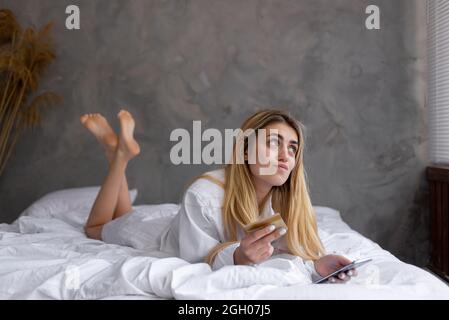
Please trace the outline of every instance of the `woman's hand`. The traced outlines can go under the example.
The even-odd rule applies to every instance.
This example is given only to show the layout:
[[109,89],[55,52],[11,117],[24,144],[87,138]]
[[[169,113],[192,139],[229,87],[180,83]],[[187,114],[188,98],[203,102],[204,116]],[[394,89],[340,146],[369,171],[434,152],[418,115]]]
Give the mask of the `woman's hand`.
[[[350,260],[342,256],[336,255],[327,255],[322,257],[314,262],[315,269],[319,275],[324,277],[352,262]],[[329,278],[328,282],[335,283],[344,283],[350,280],[352,276],[357,276],[357,272],[355,269],[351,269],[351,270],[344,272],[339,273],[337,276]]]
[[279,238],[286,233],[286,228],[281,228],[275,231],[275,226],[271,225],[271,226],[253,232],[248,234],[241,240],[240,245],[234,252],[234,265],[242,265],[257,264],[262,262],[268,259],[273,253],[274,249],[271,243]]

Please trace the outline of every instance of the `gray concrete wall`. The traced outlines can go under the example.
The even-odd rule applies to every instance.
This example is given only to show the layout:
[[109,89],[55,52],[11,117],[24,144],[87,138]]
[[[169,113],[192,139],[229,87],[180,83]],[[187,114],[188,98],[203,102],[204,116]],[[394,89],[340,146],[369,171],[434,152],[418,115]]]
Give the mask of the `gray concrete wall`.
[[[194,0],[190,1],[172,0],[81,0],[77,2],[81,10],[81,31],[65,30],[65,8],[73,1],[59,0],[1,0],[0,5],[14,10],[23,25],[42,25],[52,19],[56,24],[54,35],[57,46],[58,59],[41,84],[61,94],[65,99],[63,104],[45,111],[43,127],[22,136],[0,181],[0,221],[11,222],[33,201],[53,190],[101,184],[106,172],[106,163],[100,147],[79,123],[79,116],[87,112],[102,112],[117,129],[116,113],[125,105],[137,119],[136,135],[143,153],[128,166],[129,184],[140,191],[136,204],[178,202],[186,184],[193,176],[214,167],[200,166],[175,166],[171,164],[169,134],[176,127],[192,128],[192,120],[202,120],[204,128],[237,128],[247,116],[264,106],[285,106],[300,118],[307,128],[308,145],[305,155],[313,203],[337,208],[351,227],[375,241],[404,260],[424,265],[428,256],[428,192],[423,170],[428,161],[425,107],[425,2],[420,0],[371,1],[349,0]],[[381,8],[381,31],[369,31],[364,28],[365,7],[375,3]]]

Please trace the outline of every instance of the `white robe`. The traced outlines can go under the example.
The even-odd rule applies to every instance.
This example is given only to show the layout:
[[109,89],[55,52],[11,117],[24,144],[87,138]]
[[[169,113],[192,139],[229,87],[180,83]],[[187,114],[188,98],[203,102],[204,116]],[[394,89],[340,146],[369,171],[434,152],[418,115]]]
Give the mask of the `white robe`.
[[[222,219],[222,205],[224,197],[224,189],[212,181],[205,179],[198,179],[188,188],[184,195],[177,214],[161,233],[158,237],[158,244],[160,250],[171,255],[179,257],[191,263],[203,262],[208,253],[219,244],[226,242],[224,226]],[[102,232],[102,237],[105,242],[122,244],[126,243],[126,239],[117,239],[118,231],[132,215],[131,213],[113,221],[105,225]],[[225,248],[216,255],[212,267],[215,270],[227,265],[234,265],[233,254],[240,243],[238,242]],[[285,236],[272,243],[275,250],[272,256],[288,253]],[[267,217],[275,214],[273,210],[270,197],[266,202],[260,217]],[[206,174],[224,182],[224,169],[206,172]],[[304,264],[310,274],[314,274],[313,262],[308,262]],[[238,227],[237,237],[240,241],[245,235],[244,230]]]

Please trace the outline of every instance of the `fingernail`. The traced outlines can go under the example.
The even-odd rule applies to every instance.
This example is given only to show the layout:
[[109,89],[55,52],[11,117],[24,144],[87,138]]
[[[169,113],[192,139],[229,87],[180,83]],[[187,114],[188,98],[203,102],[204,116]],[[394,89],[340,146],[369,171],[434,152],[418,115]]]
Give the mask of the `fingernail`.
[[339,276],[339,278],[343,280],[344,278],[345,280],[346,276],[344,273],[340,273]]
[[330,279],[329,277],[329,282],[334,283],[336,281],[335,278],[331,277]]
[[348,271],[347,274],[348,276],[352,276],[353,274],[353,272],[352,271]]
[[281,235],[284,235],[287,231],[285,228],[281,228],[279,231],[280,236]]
[[270,225],[268,228],[269,232],[270,232],[274,231],[276,227],[274,225]]

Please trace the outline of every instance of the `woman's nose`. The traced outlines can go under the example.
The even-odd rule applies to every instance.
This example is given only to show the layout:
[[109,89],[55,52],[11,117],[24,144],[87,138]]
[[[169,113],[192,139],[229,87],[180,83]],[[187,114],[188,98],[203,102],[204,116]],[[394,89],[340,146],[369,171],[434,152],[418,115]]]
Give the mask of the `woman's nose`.
[[288,150],[287,149],[288,147],[284,145],[280,145],[282,146],[279,146],[278,155],[278,160],[281,160],[286,161],[287,159]]

